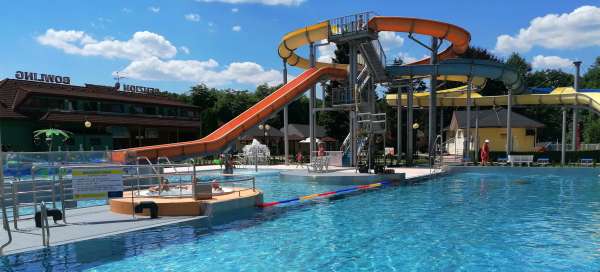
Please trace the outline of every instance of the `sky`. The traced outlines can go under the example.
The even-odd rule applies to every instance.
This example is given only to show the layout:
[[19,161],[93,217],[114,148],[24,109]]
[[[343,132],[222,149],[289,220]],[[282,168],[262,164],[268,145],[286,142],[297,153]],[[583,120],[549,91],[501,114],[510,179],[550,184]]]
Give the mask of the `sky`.
[[[166,91],[183,92],[200,82],[216,88],[254,89],[256,85],[264,83],[274,85],[282,82],[282,62],[276,50],[282,36],[296,29],[329,19],[371,10],[380,15],[425,18],[451,23],[463,27],[472,34],[471,45],[485,48],[502,57],[518,51],[537,69],[556,68],[572,73],[572,60],[583,60],[584,71],[600,53],[600,1],[565,1],[519,0],[456,1],[298,0],[152,0],[120,1],[114,0],[92,1],[73,0],[51,1],[34,1],[22,0],[3,3],[0,19],[2,41],[0,45],[0,78],[14,78],[16,70],[70,76],[72,84],[81,85],[86,83],[113,85],[118,71],[123,83],[158,88]],[[403,33],[380,32],[380,39],[389,58],[400,57],[407,61],[418,60],[428,53]],[[319,59],[329,61],[334,46],[324,46],[319,49]],[[292,67],[289,74],[296,75],[302,71]]]

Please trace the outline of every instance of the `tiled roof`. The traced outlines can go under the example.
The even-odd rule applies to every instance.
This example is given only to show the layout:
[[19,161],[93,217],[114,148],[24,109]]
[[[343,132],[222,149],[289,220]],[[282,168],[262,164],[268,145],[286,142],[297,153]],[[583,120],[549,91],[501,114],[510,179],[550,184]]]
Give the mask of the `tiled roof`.
[[[81,86],[48,83],[11,79],[5,79],[0,86],[0,96],[2,96],[2,102],[6,102],[10,109],[16,103],[22,102],[29,94],[41,94],[68,97],[89,98],[97,100],[108,100],[135,103],[182,107],[191,108],[197,108],[197,107],[167,96],[136,93],[119,91],[109,86],[88,84]],[[18,95],[17,100],[13,99]]]
[[91,122],[93,124],[116,125],[130,125],[134,124],[142,126],[165,127],[179,127],[200,128],[200,121],[188,120],[183,120],[168,118],[147,117],[129,116],[124,116],[101,114],[87,114],[68,112],[62,112],[52,111],[54,112],[49,112],[40,119],[42,120],[60,122],[64,122],[79,123],[83,124],[86,120]]
[[[502,128],[506,127],[507,109],[502,109],[500,110],[480,110],[478,113],[478,123],[480,128],[491,127],[497,127]],[[539,128],[544,127],[544,124],[512,111],[511,114],[511,126],[514,128]],[[466,128],[466,111],[454,111],[454,116],[450,128],[452,130],[457,128]],[[472,128],[475,128],[476,111],[472,110],[471,113],[471,120],[470,124]]]

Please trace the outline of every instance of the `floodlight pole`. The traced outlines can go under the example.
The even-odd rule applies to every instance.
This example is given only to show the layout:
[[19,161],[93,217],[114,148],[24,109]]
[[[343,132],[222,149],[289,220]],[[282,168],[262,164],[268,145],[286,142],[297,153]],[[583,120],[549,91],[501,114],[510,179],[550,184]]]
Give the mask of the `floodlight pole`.
[[[288,124],[289,116],[288,109],[288,105],[287,103],[284,107],[284,128],[283,126],[284,134],[284,160],[286,165],[289,165],[289,135]],[[286,59],[283,59],[283,84],[286,85],[288,81],[288,73]]]

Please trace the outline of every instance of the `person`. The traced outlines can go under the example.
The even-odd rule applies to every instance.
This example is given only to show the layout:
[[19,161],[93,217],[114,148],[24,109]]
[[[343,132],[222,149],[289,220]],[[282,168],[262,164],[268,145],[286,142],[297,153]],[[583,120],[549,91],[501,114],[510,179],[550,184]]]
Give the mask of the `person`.
[[325,149],[324,144],[320,143],[322,144],[319,144],[317,155],[318,156],[320,157],[325,156]]
[[296,164],[297,162],[296,169],[297,167],[302,165],[303,156],[301,152],[302,151],[298,151],[296,155]]
[[490,142],[487,138],[484,142],[482,147],[480,153],[481,164],[484,166],[488,164],[489,158],[489,142]]
[[213,179],[211,182],[212,190],[213,192],[218,193],[223,192],[223,190],[219,183],[218,183],[216,179]]

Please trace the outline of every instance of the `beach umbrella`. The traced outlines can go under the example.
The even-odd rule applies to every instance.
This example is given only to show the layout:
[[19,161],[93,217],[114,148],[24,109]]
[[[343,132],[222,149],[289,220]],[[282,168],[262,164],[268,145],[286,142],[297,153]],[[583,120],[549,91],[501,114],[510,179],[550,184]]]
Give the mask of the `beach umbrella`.
[[[301,141],[298,142],[302,143],[310,143],[311,140],[310,137],[307,137],[307,138]],[[322,141],[320,139],[316,138],[315,139],[315,143],[322,143]]]
[[73,134],[71,132],[59,129],[51,128],[49,129],[43,129],[34,131],[33,134],[34,138],[41,138],[47,142],[48,142],[49,146],[49,151],[51,151],[52,147],[52,140],[55,138],[62,138],[63,143],[64,142],[71,138]]

